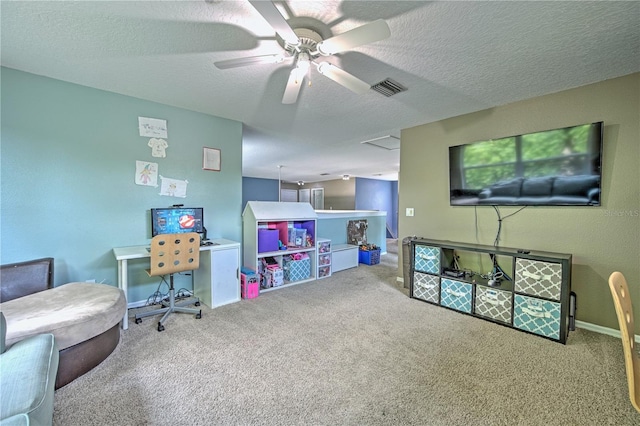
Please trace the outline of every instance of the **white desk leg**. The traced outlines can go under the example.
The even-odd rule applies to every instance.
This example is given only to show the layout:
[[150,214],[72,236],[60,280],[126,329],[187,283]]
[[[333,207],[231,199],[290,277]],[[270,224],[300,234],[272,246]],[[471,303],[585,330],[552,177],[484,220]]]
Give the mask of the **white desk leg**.
[[118,261],[118,287],[124,292],[125,298],[127,302],[127,308],[124,317],[122,321],[122,326],[123,330],[128,329],[128,279],[127,262],[127,258],[122,260]]

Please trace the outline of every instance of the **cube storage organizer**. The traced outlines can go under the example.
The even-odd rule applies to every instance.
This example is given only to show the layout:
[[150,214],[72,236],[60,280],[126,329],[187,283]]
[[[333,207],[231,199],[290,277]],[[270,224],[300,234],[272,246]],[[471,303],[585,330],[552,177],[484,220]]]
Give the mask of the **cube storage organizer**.
[[[411,297],[529,333],[544,337],[564,344],[575,321],[575,294],[571,292],[571,273],[572,255],[475,244],[415,238],[411,241],[411,274],[410,293]],[[470,259],[490,255],[499,263],[510,264],[510,268],[503,268],[506,275],[514,278],[501,281],[495,288],[477,274],[462,273],[453,277],[445,273],[445,269],[450,270],[457,266],[464,268],[464,258]]]

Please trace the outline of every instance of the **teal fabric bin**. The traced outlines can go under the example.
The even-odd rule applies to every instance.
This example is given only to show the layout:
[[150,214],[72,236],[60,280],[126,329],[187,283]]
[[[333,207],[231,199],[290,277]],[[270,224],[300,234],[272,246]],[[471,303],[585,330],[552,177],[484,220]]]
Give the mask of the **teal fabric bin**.
[[471,313],[472,309],[472,300],[473,288],[472,284],[462,282],[454,280],[443,278],[441,282],[441,299],[440,304],[443,306],[467,313]]
[[305,258],[300,260],[296,260],[284,259],[283,262],[284,280],[291,282],[304,280],[310,278],[311,272],[311,262],[308,256]]
[[414,262],[414,269],[417,271],[434,274],[440,274],[440,249],[437,247],[433,247],[422,245],[415,245]]
[[560,303],[553,302],[517,294],[514,297],[514,313],[513,324],[516,328],[534,333],[543,336],[558,340],[560,333]]

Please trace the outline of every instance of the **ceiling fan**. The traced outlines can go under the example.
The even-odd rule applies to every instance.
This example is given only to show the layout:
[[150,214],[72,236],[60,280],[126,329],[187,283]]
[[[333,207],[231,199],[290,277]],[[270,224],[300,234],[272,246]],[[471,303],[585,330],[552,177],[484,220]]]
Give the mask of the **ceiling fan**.
[[315,65],[319,73],[358,94],[362,94],[370,89],[370,85],[358,78],[327,61],[316,61],[322,56],[326,57],[364,45],[385,39],[390,36],[390,30],[386,22],[381,19],[368,23],[345,32],[325,39],[314,29],[303,26],[293,28],[281,13],[272,1],[248,1],[271,26],[280,38],[284,53],[249,57],[219,61],[214,63],[217,68],[224,69],[267,63],[279,63],[292,60],[295,65],[290,73],[282,100],[282,104],[292,104],[296,102],[304,79],[310,71],[311,64]]

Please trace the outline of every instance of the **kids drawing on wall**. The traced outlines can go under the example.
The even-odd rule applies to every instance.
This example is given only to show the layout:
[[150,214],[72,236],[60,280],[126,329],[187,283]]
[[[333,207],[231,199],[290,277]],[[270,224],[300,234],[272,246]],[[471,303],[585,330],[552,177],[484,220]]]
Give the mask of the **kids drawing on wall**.
[[140,161],[136,161],[136,168],[135,183],[138,185],[150,186],[157,187],[158,165],[155,163]]

